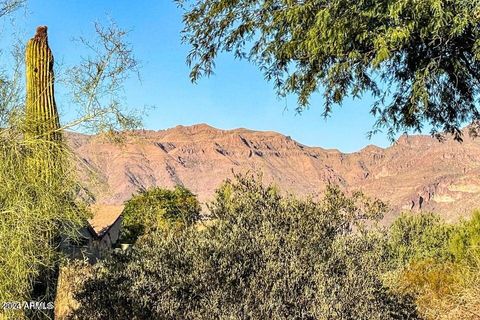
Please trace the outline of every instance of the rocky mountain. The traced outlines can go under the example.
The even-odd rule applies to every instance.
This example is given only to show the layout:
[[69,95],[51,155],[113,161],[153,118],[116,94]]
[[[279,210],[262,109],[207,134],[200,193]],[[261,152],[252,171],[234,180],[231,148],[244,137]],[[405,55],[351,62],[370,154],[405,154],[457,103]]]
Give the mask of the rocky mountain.
[[346,191],[360,190],[368,195],[382,199],[390,205],[394,214],[404,210],[422,210],[439,212],[449,220],[468,215],[472,209],[480,207],[480,140],[466,137],[462,144],[451,139],[441,142],[429,136],[403,136],[392,146],[384,149],[374,146],[368,146],[357,152],[351,153],[306,146],[279,133],[254,131],[245,129],[219,130],[204,124],[187,127],[182,126],[160,131],[141,130],[122,135],[122,142],[116,143],[103,137],[74,134],[68,134],[69,143],[83,164],[84,177],[97,197],[97,202],[113,205],[121,204],[139,190],[153,186],[171,187],[178,184],[186,186],[198,195],[200,200],[204,202],[209,200],[220,183],[235,172],[262,172],[265,182],[274,181],[281,189],[303,195],[319,195],[329,183],[337,184]]

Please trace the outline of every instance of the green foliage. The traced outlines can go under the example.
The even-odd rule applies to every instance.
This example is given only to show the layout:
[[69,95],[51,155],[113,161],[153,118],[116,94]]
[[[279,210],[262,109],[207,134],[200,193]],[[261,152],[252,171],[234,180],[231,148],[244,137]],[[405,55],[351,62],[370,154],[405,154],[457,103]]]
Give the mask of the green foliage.
[[384,207],[381,203],[367,199],[359,194],[350,199],[336,189],[329,188],[322,201],[303,200],[290,196],[282,196],[275,187],[264,185],[248,177],[236,177],[235,181],[228,181],[217,191],[216,199],[210,206],[213,222],[200,231],[197,227],[185,228],[176,233],[149,234],[127,251],[116,255],[102,264],[96,265],[92,277],[76,295],[80,305],[73,318],[82,319],[345,319],[416,319],[415,309],[404,296],[390,293],[378,278],[382,268],[382,237],[380,233],[368,232],[362,227],[364,221],[371,221],[371,217],[378,217]]
[[[80,196],[84,188],[78,183],[76,170],[78,166],[77,160],[60,138],[60,132],[66,128],[59,126],[53,95],[53,85],[52,58],[44,40],[40,44],[31,41],[25,58],[22,49],[12,49],[14,65],[0,70],[0,264],[0,302],[32,300],[50,302],[54,301],[59,263],[63,256],[59,249],[61,241],[77,237],[79,229],[85,225],[87,214],[84,201]],[[103,58],[100,63],[94,58],[82,59],[84,65],[75,68],[76,73],[71,75],[77,89],[87,85],[88,99],[83,100],[83,110],[78,110],[81,117],[66,126],[71,127],[87,122],[105,124],[108,116],[108,124],[125,124],[128,118],[119,108],[105,107],[101,101],[115,95],[135,65],[128,46],[119,46],[125,34],[112,27],[108,29],[110,33],[103,32],[94,44],[103,49],[95,51]],[[26,311],[6,311],[0,310],[0,319],[47,318],[52,317],[52,310]],[[19,0],[0,1],[0,18],[12,12],[26,1]],[[93,73],[93,64],[104,67],[96,70],[95,84],[78,81],[81,76],[86,78]],[[29,75],[27,83],[28,93],[24,94],[22,85],[25,81],[23,74],[26,57]],[[122,67],[112,68],[112,59]],[[35,79],[35,68],[43,74]],[[113,77],[115,85],[105,85]],[[56,80],[63,78],[61,73],[56,75]],[[98,91],[107,86],[109,91]],[[122,65],[126,59],[132,63]],[[91,67],[87,71],[82,66]],[[107,68],[108,74],[102,73]]]
[[449,257],[448,248],[448,243],[451,236],[453,227],[443,222],[439,216],[432,213],[423,213],[417,214],[409,213],[405,213],[398,217],[389,229],[388,252],[394,265],[398,267],[403,266],[414,260],[429,258],[445,259]]
[[165,189],[158,187],[143,191],[126,202],[123,212],[122,232],[121,236],[122,240],[132,244],[142,235],[156,231],[189,226],[196,222],[199,218],[201,209],[196,196],[187,189],[181,186],[177,186],[172,190]]
[[[72,167],[71,156],[61,140],[59,133],[58,115],[55,108],[53,88],[53,58],[47,42],[46,31],[41,38],[33,38],[27,46],[27,66],[28,74],[26,116],[15,114],[9,107],[10,100],[3,100],[1,109],[8,122],[8,127],[0,130],[0,218],[0,277],[0,301],[27,301],[31,299],[53,301],[55,295],[56,271],[60,257],[58,247],[63,237],[75,237],[77,231],[85,221],[85,213],[78,204],[77,197],[79,187],[76,183]],[[6,313],[6,318],[19,319],[26,315],[30,318],[46,318],[52,310],[27,311],[24,315],[22,310],[11,310]]]
[[141,126],[141,117],[144,111],[139,108],[131,108],[127,106],[127,102],[124,96],[126,81],[135,75],[139,76],[139,63],[136,59],[131,45],[128,41],[129,32],[121,28],[109,18],[109,23],[104,25],[99,23],[94,23],[96,37],[92,39],[83,37],[73,39],[81,48],[86,49],[86,54],[82,56],[79,64],[67,68],[58,80],[59,84],[66,90],[71,101],[68,105],[69,111],[75,110],[79,114],[78,118],[64,125],[64,128],[81,128],[83,132],[101,133],[108,133],[112,136],[118,131],[137,129]]
[[398,267],[404,266],[411,262],[432,259],[441,262],[446,260],[460,263],[471,258],[475,261],[480,257],[480,211],[474,211],[471,218],[456,224],[446,224],[438,215],[431,213],[427,213],[413,214],[409,213],[403,214],[390,226],[389,231],[388,249],[391,261]]
[[277,0],[234,1],[230,0],[175,0],[185,10],[183,38],[192,47],[186,61],[192,66],[191,77],[193,82],[203,75],[211,75],[218,53],[231,52],[238,58],[245,58],[257,64],[268,80],[273,80],[281,97],[293,92],[298,95],[298,112],[308,106],[311,94],[320,89],[324,90],[324,114],[329,116],[334,105],[339,104],[347,97],[357,98],[365,94],[371,94],[376,100],[370,111],[378,119],[372,133],[386,127],[391,138],[395,133],[411,130],[420,131],[425,122],[432,126],[432,133],[443,131],[455,134],[457,139],[461,139],[460,126],[466,121],[479,119],[480,115],[476,107],[480,84],[480,2],[468,0],[424,0],[420,1],[402,0]]
[[[28,301],[35,298],[53,302],[56,280],[51,278],[60,258],[57,248],[60,240],[60,236],[75,237],[78,229],[83,225],[86,215],[75,199],[78,193],[79,187],[76,183],[68,150],[44,140],[21,140],[21,131],[16,131],[12,128],[0,131],[0,201],[0,286],[0,301]],[[39,175],[37,163],[43,163],[53,152],[55,153],[55,166],[50,167],[48,175]],[[14,319],[21,319],[23,315],[17,313],[7,315]]]
[[480,305],[480,252],[479,248],[480,238],[480,213],[476,210],[470,219],[456,224],[448,225],[441,220],[439,216],[432,214],[405,214],[398,218],[390,228],[387,248],[391,266],[387,277],[390,285],[398,292],[414,295],[419,312],[428,319],[478,319],[478,309]]
[[392,283],[395,291],[404,294],[409,294],[415,296],[415,302],[420,313],[425,319],[443,319],[447,320],[454,319],[479,319],[478,311],[480,304],[480,257],[476,256],[476,261],[449,261],[434,259],[423,259],[411,262],[401,270]]
[[468,220],[463,222],[458,226],[455,229],[451,237],[449,244],[449,250],[456,260],[471,259],[480,259],[480,211],[476,210],[473,214],[472,218]]
[[396,294],[384,285],[380,275],[387,270],[384,264],[383,251],[385,238],[382,233],[368,232],[361,235],[353,235],[338,238],[335,243],[332,257],[328,260],[321,272],[320,290],[318,306],[322,308],[319,319],[417,319],[415,307],[410,295]]

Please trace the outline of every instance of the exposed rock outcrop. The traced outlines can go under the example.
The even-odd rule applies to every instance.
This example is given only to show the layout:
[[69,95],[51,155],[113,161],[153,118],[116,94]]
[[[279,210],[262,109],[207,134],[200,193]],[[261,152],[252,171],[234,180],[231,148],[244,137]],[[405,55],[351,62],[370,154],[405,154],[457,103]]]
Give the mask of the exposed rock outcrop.
[[305,146],[280,133],[251,131],[246,129],[221,130],[203,124],[186,127],[180,126],[166,130],[157,131],[141,130],[126,134],[123,144],[112,143],[102,137],[68,134],[70,144],[81,160],[97,173],[104,185],[95,192],[99,202],[110,204],[121,204],[138,190],[156,185],[170,187],[180,183],[198,194],[201,201],[208,201],[220,183],[234,172],[261,171],[266,181],[273,181],[284,190],[304,195],[319,195],[330,184],[336,184],[347,191],[359,190],[388,202],[396,214],[403,209],[436,211],[451,219],[468,214],[474,207],[480,207],[480,141],[466,137],[462,144],[449,139],[442,143],[429,136],[403,136],[392,146],[384,149],[374,146],[368,146],[358,152],[346,154],[339,151]]

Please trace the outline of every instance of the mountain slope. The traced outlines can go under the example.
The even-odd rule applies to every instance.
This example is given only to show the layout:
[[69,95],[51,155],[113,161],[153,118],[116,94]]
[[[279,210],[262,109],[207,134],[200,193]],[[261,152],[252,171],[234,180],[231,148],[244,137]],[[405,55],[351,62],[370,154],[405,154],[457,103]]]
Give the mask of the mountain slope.
[[357,152],[348,154],[339,151],[305,146],[279,133],[251,131],[246,129],[221,130],[202,124],[188,127],[180,126],[171,129],[159,131],[140,130],[126,135],[123,143],[115,144],[102,137],[68,134],[69,142],[76,153],[97,175],[99,183],[93,189],[100,203],[121,204],[138,190],[156,185],[170,187],[181,183],[197,194],[202,202],[210,200],[216,188],[226,178],[232,176],[232,172],[262,172],[266,182],[273,181],[284,190],[304,195],[308,194],[319,195],[329,183],[337,184],[347,191],[360,190],[371,196],[377,197],[389,203],[394,213],[405,209],[437,211],[449,219],[468,214],[473,208],[480,207],[480,142],[467,137],[462,144],[449,139],[442,143],[428,136],[402,136],[393,146],[383,149],[371,145]]

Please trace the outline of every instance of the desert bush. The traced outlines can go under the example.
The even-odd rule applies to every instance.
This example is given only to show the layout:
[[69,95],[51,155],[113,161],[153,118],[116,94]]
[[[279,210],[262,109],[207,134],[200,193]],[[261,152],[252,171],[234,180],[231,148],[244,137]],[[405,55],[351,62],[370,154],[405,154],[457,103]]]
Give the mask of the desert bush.
[[389,229],[389,233],[388,250],[392,261],[396,267],[400,267],[416,261],[427,259],[432,259],[437,262],[446,261],[462,263],[465,259],[471,259],[471,263],[476,263],[478,257],[480,257],[480,211],[474,211],[470,219],[463,220],[455,224],[448,224],[443,221],[440,216],[433,213],[421,213],[417,214],[405,213],[396,219]]
[[395,281],[395,290],[404,294],[408,294],[414,296],[419,313],[427,319],[479,319],[480,301],[480,271],[478,263],[474,265],[462,262],[440,261],[432,259],[425,259],[408,264],[401,272]]
[[318,319],[414,319],[418,318],[411,294],[395,294],[385,285],[381,277],[386,267],[382,253],[384,253],[385,238],[383,234],[375,232],[365,232],[360,235],[352,235],[338,238],[335,243],[332,257],[322,267],[326,268],[319,274],[322,278],[320,287],[321,293],[317,296],[322,299],[317,303],[317,307],[322,307]]
[[476,210],[470,219],[454,224],[447,225],[435,214],[403,215],[398,218],[390,228],[388,244],[388,255],[392,262],[388,275],[388,282],[395,291],[414,296],[419,311],[426,319],[479,319],[480,315],[477,311],[480,307],[480,252],[478,247],[480,238],[480,214]]
[[456,260],[470,259],[472,263],[476,263],[480,256],[480,211],[473,211],[472,217],[466,221],[462,221],[455,229],[451,236],[449,243],[449,250]]
[[199,219],[201,209],[198,201],[195,195],[187,189],[181,186],[177,186],[172,190],[156,187],[143,191],[136,195],[126,202],[123,212],[122,232],[121,237],[123,241],[133,243],[142,235],[156,231],[192,225]]
[[453,230],[453,226],[447,224],[437,215],[433,213],[402,213],[394,222],[390,227],[388,231],[388,251],[393,267],[401,267],[413,261],[426,258],[449,259],[448,243]]
[[92,266],[88,261],[76,260],[65,260],[59,271],[58,281],[55,300],[55,310],[54,319],[61,320],[68,319],[68,318],[72,311],[79,307],[78,303],[74,298],[74,294],[78,288],[81,288],[82,284],[90,278],[92,277]]
[[[48,176],[39,174],[33,160],[44,161],[46,154],[50,154],[52,146],[40,141],[20,142],[17,138],[9,139],[14,132],[0,134],[0,186],[0,253],[0,301],[26,301],[33,299],[53,301],[55,294],[55,270],[61,254],[57,249],[61,239],[60,235],[74,237],[87,215],[76,200],[78,186],[69,166],[69,159],[66,150],[59,148],[56,152],[56,164],[49,172]],[[22,314],[10,314],[11,319],[20,319]]]
[[147,235],[130,250],[117,254],[95,267],[94,275],[76,295],[81,306],[73,317],[77,319],[217,319],[403,319],[416,318],[415,308],[405,296],[391,293],[382,283],[379,277],[383,267],[382,259],[383,237],[379,232],[367,231],[362,226],[363,222],[380,216],[385,207],[379,201],[372,201],[357,193],[350,198],[334,188],[328,188],[321,202],[284,196],[274,187],[263,185],[255,179],[237,176],[235,180],[227,182],[218,189],[215,201],[208,206],[215,221],[200,231],[193,227],[174,232],[154,232]]

